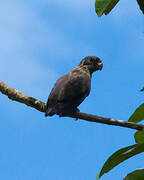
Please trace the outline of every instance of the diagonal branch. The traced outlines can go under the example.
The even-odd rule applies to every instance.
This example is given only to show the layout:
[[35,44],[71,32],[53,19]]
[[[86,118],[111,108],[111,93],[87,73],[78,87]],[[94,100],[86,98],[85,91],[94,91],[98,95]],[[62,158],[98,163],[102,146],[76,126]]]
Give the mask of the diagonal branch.
[[[24,104],[28,106],[30,106],[36,109],[41,112],[45,112],[46,108],[46,103],[40,101],[34,98],[23,94],[17,90],[10,87],[1,81],[0,82],[0,91],[7,96],[8,96],[8,98],[12,100],[17,101]],[[80,112],[72,116],[70,116],[70,117],[78,119],[86,120],[87,121],[101,123],[105,124],[119,126],[134,129],[139,130],[143,130],[144,126],[139,124],[128,122],[126,121],[109,118],[107,118],[99,116],[83,113]]]

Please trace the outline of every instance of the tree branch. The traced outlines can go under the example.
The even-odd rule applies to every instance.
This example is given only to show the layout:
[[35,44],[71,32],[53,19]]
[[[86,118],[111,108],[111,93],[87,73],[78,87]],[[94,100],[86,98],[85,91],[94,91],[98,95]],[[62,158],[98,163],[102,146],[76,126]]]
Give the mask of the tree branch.
[[[46,103],[40,101],[34,98],[23,94],[17,90],[10,87],[1,81],[0,82],[0,91],[7,96],[8,96],[8,98],[12,100],[17,101],[24,104],[28,106],[30,106],[36,109],[41,112],[45,112],[46,108]],[[139,124],[128,122],[121,120],[120,120],[109,118],[102,117],[94,115],[83,113],[80,112],[74,115],[68,117],[70,117],[78,119],[86,120],[87,121],[101,123],[105,124],[119,126],[134,129],[139,130],[143,130],[144,126]]]

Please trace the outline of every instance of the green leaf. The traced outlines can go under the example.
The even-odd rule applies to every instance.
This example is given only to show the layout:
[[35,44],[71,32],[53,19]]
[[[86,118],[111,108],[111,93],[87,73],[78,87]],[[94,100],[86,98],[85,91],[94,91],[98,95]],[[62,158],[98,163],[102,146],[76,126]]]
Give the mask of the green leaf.
[[137,123],[143,120],[144,120],[144,104],[142,104],[139,108],[138,107],[129,119],[128,121],[130,122],[134,122]]
[[136,143],[140,144],[143,143],[144,143],[144,128],[143,131],[137,131],[134,136]]
[[133,172],[128,174],[124,179],[125,180],[144,180],[144,169],[140,169],[133,171]]
[[99,179],[103,174],[104,174],[108,172],[116,166],[123,162],[124,161],[142,152],[144,152],[144,143],[142,144],[137,144],[123,148],[114,153],[112,156],[110,156],[103,166],[98,176]]
[[120,0],[96,0],[95,3],[95,10],[97,14],[99,17],[103,15],[103,14],[107,15],[114,7],[119,1]]
[[139,91],[144,91],[144,88],[143,88]]
[[138,3],[140,8],[144,15],[144,1],[142,0],[137,0]]

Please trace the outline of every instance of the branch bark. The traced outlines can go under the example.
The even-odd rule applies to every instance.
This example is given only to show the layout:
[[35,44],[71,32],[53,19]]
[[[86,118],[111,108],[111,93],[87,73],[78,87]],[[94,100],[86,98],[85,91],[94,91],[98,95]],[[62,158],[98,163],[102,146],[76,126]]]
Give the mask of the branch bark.
[[[8,96],[9,99],[19,102],[36,109],[41,112],[45,112],[46,108],[46,103],[42,102],[41,101],[23,94],[17,90],[10,87],[1,81],[0,82],[0,90],[4,95]],[[68,116],[74,118],[88,121],[93,122],[101,123],[111,125],[119,126],[133,129],[142,131],[144,127],[144,125],[133,123],[121,120],[119,120],[111,118],[107,118],[99,116],[84,113],[78,112],[80,113],[74,114],[76,115]]]

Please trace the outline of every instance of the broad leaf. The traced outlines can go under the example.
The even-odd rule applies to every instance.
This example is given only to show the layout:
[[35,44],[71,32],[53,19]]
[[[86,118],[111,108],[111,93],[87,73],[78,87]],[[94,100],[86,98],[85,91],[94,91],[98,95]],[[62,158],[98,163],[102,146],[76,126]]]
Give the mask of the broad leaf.
[[138,3],[140,8],[144,14],[144,0],[137,0]]
[[144,143],[142,144],[137,144],[123,148],[114,153],[113,155],[109,157],[107,161],[106,161],[99,174],[97,177],[98,178],[99,178],[104,174],[108,172],[116,166],[123,162],[124,161],[140,153],[144,152]]
[[99,17],[103,15],[103,14],[107,15],[114,7],[119,1],[120,0],[96,0],[95,3],[95,10],[97,14]]
[[144,120],[144,104],[143,104],[138,108],[136,110],[129,119],[128,121],[130,122],[134,122],[137,123],[143,120]]
[[139,169],[137,170],[136,170],[129,174],[123,179],[125,180],[144,180],[144,169]]
[[144,143],[144,128],[143,131],[137,131],[134,136],[136,143],[140,144],[143,143]]

